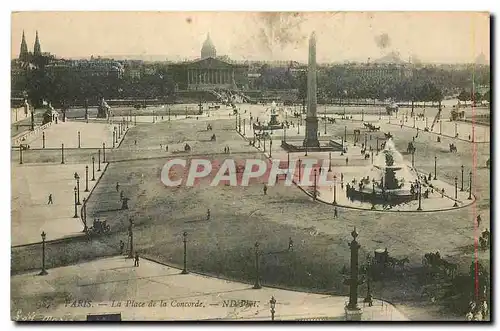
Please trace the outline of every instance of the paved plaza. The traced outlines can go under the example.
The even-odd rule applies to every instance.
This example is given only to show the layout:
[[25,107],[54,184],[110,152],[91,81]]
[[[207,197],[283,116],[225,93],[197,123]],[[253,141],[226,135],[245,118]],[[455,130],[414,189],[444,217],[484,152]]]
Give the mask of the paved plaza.
[[[120,240],[126,241],[129,220],[134,219],[134,242],[141,255],[177,266],[182,265],[182,231],[189,232],[189,264],[193,270],[213,276],[250,282],[254,273],[253,248],[257,240],[263,252],[262,283],[305,291],[312,288],[328,292],[328,304],[323,308],[322,297],[309,297],[315,308],[313,312],[301,315],[291,307],[301,300],[270,292],[261,298],[247,285],[206,278],[222,284],[232,284],[245,293],[243,299],[268,301],[271,295],[286,303],[278,319],[297,319],[329,317],[342,319],[346,290],[339,269],[349,263],[348,236],[355,225],[360,234],[361,256],[387,246],[392,257],[409,258],[407,281],[392,280],[391,285],[373,284],[374,295],[392,302],[411,320],[447,318],[429,306],[429,299],[418,279],[424,253],[438,250],[444,258],[460,265],[459,272],[466,272],[474,253],[472,244],[479,231],[489,227],[489,170],[481,166],[489,157],[489,143],[472,143],[443,135],[441,143],[436,142],[437,134],[420,131],[416,140],[415,167],[424,174],[434,173],[434,155],[438,161],[438,180],[431,183],[445,188],[446,197],[433,195],[422,201],[423,213],[388,213],[369,210],[372,205],[347,202],[343,189],[337,186],[338,218],[334,218],[333,195],[329,187],[319,187],[319,201],[315,203],[308,193],[310,188],[278,185],[270,188],[265,197],[262,192],[263,182],[256,182],[247,187],[210,186],[206,181],[195,187],[165,187],[160,180],[161,169],[167,160],[173,158],[205,158],[219,162],[227,158],[239,160],[269,158],[269,141],[265,149],[251,146],[248,141],[254,138],[249,116],[265,122],[269,115],[268,106],[239,105],[242,126],[246,125],[240,134],[235,129],[240,118],[224,107],[207,115],[167,117],[137,116],[137,126],[131,126],[116,149],[106,149],[107,169],[89,199],[88,214],[107,220],[112,229],[109,235],[93,238],[91,245],[82,240],[48,243],[54,255],[48,256],[49,272],[46,284],[27,281],[40,266],[38,247],[13,248],[13,260],[19,286],[34,295],[46,286],[85,299],[89,296],[100,302],[145,298],[152,293],[161,300],[163,283],[180,297],[191,298],[198,288],[220,288],[194,279],[187,285],[172,283],[174,278],[195,276],[177,275],[178,270],[164,269],[141,259],[141,268],[130,267],[132,261],[121,258],[98,260],[86,264],[78,258],[116,254]],[[66,153],[67,165],[60,165],[60,150],[28,150],[24,156],[25,165],[19,165],[19,151],[13,151],[13,208],[12,245],[39,242],[42,229],[47,233],[47,240],[81,235],[82,220],[73,218],[73,175],[76,170],[84,179],[84,167],[90,155],[98,150],[69,148]],[[402,152],[405,163],[410,164],[410,155],[405,154],[407,144],[416,134],[416,129],[389,124],[388,116],[364,115],[364,120],[381,126],[381,133],[364,131],[360,113],[358,120],[337,120],[336,124],[327,123],[324,135],[324,122],[319,121],[320,141],[339,141],[347,129],[347,156],[332,152],[332,171],[348,179],[361,176],[372,162],[361,155],[359,145],[367,134],[367,145],[375,149],[377,136],[380,143],[384,141],[384,132],[392,132],[397,149]],[[153,312],[164,319],[189,318],[189,310],[122,310],[124,319],[151,319]],[[473,174],[473,200],[467,200],[468,192],[460,192],[460,165],[465,165],[465,187],[467,191],[473,146],[477,155],[477,166]],[[93,141],[99,141],[113,131],[111,124],[70,121],[64,123],[74,128],[86,126],[97,130]],[[280,147],[283,130],[273,132],[272,159],[287,160],[287,154]],[[295,123],[286,133],[287,140],[302,143],[305,127],[297,128],[298,118],[288,118]],[[269,307],[236,313],[246,319],[269,319]],[[207,309],[205,319],[230,319],[235,317],[215,306]],[[129,200],[129,210],[121,211],[115,188],[117,181]],[[49,316],[74,315],[74,310],[59,303],[56,309],[44,311]],[[77,317],[83,320],[88,313],[119,311],[119,308],[93,306]],[[89,278],[75,289],[69,275],[74,273]],[[453,207],[455,175],[459,180],[458,209]],[[329,153],[309,152],[307,157],[328,160]],[[45,184],[54,191],[54,205],[46,206],[48,193]],[[354,129],[361,129],[360,143],[353,145]],[[482,217],[481,229],[475,230],[473,221],[479,213]],[[286,252],[289,237],[295,241],[295,252]],[[291,160],[307,158],[303,153],[290,153]],[[418,206],[413,202],[397,210],[414,210]],[[458,153],[449,153],[448,143],[457,144]],[[209,302],[215,297],[211,292],[200,295]],[[388,319],[374,312],[371,319]],[[220,294],[225,298],[236,300],[238,296]],[[211,220],[206,222],[207,208],[211,210]],[[190,144],[191,152],[184,152],[184,144]],[[230,285],[219,289],[224,293],[231,290]],[[60,294],[46,295],[60,301]],[[166,290],[165,298],[177,298]],[[21,191],[22,185],[31,187],[29,191]],[[224,147],[230,147],[230,154],[223,153]],[[207,124],[212,124],[213,131],[207,131]],[[217,141],[209,140],[212,134],[216,135]],[[480,259],[487,260],[487,256],[481,252]],[[56,252],[65,252],[64,256],[55,256]],[[147,273],[136,275],[144,267]],[[349,166],[345,165],[345,157],[349,157]],[[30,312],[33,307],[21,307]]]
[[[89,192],[85,192],[86,185],[85,180],[85,164],[51,165],[38,164],[20,165],[16,164],[11,169],[12,177],[12,191],[11,242],[12,246],[41,242],[40,234],[44,231],[47,235],[47,240],[52,240],[82,235],[83,225],[80,215],[82,206],[78,204],[77,209],[78,218],[74,218],[74,188],[76,187],[75,172],[80,175],[80,202],[83,203],[83,198],[87,199],[103,172],[95,172],[95,181],[92,181],[92,168],[90,164],[88,187]],[[48,204],[50,193],[52,197],[52,204]]]
[[[142,259],[139,267],[133,267],[133,260],[118,256],[66,267],[50,269],[48,276],[40,277],[35,273],[29,273],[12,277],[11,284],[13,290],[11,315],[13,319],[31,318],[85,321],[87,314],[101,314],[120,313],[123,320],[132,321],[185,320],[212,320],[267,321],[271,320],[269,301],[273,296],[276,300],[275,320],[300,320],[305,319],[328,320],[344,320],[344,307],[348,301],[348,297],[297,292],[264,287],[255,291],[251,285],[209,277],[193,273],[183,275],[180,270]],[[389,303],[375,299],[372,307],[367,306],[363,308],[363,320],[368,321],[407,321],[406,317]],[[73,301],[89,302],[89,306],[77,307],[72,306]],[[358,303],[363,307],[362,299]]]

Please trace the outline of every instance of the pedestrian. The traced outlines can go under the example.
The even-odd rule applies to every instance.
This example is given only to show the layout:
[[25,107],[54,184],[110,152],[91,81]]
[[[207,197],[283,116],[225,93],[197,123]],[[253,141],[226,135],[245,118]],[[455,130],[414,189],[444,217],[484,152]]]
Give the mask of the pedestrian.
[[124,194],[123,189],[120,193],[120,200],[122,200],[124,196]]
[[161,151],[163,148],[161,143],[160,146]]
[[53,204],[53,201],[52,194],[49,194],[48,199],[48,204]]
[[346,167],[348,164],[348,157],[347,156],[345,161],[346,163]]
[[442,198],[444,198],[445,189],[443,188],[441,191]]
[[230,149],[228,145],[227,147],[227,153],[229,154],[230,153]]
[[338,210],[336,206],[334,209],[334,218],[338,218]]
[[207,209],[207,220],[210,220],[210,214],[211,216],[210,212],[210,209]]
[[289,237],[289,240],[288,251],[293,251],[293,241],[291,237]]
[[480,225],[480,224],[482,220],[480,215],[478,215],[476,219],[477,226],[479,229]]
[[134,144],[137,145],[137,140],[134,140]]
[[125,245],[123,241],[121,239],[120,241],[120,245],[119,243],[120,251],[120,255],[123,255],[124,247]]
[[166,152],[168,152],[168,146],[167,144],[165,148]]
[[263,191],[264,195],[267,195],[267,189],[268,189],[266,184],[264,184]]
[[139,256],[137,251],[135,254],[134,263],[134,267],[139,267]]
[[118,181],[116,184],[116,192],[119,192],[119,186],[120,186]]

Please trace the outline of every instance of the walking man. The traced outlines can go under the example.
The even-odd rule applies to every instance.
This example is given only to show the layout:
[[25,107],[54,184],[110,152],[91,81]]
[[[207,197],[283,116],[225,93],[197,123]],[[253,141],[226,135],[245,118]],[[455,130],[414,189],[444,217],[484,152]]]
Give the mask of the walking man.
[[210,209],[207,209],[207,220],[210,220]]
[[480,215],[478,215],[476,219],[477,226],[479,229],[480,225],[480,224],[482,220]]
[[48,204],[53,204],[53,201],[52,194],[49,194],[48,199]]
[[119,186],[120,186],[118,182],[116,184],[116,192],[119,192]]
[[334,218],[338,218],[338,211],[336,206],[334,209]]
[[263,191],[264,195],[267,195],[267,186],[268,185],[264,184]]
[[122,200],[124,196],[124,194],[123,189],[120,193],[120,200]]
[[135,254],[134,263],[134,267],[139,267],[139,256],[137,251]]
[[289,237],[289,242],[288,251],[293,251],[293,241],[291,237]]
[[346,167],[348,164],[348,157],[347,156],[345,161],[346,163]]
[[123,255],[124,247],[125,245],[123,241],[121,239],[120,241],[120,245],[119,243],[120,247],[120,255]]

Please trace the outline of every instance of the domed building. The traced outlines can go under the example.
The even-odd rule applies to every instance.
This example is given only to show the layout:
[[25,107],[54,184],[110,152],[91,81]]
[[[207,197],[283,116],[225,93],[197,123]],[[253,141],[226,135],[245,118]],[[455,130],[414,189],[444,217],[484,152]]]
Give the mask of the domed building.
[[205,41],[202,46],[201,51],[201,59],[214,58],[216,58],[216,50],[215,46],[214,46],[209,34],[207,34],[207,37]]
[[203,43],[201,49],[201,58],[198,60],[174,64],[169,66],[174,73],[173,76],[179,90],[203,90],[207,91],[219,89],[225,89],[232,90],[245,88],[248,84],[248,65],[231,63],[228,61],[224,61],[217,57],[216,49],[208,33],[206,39]]

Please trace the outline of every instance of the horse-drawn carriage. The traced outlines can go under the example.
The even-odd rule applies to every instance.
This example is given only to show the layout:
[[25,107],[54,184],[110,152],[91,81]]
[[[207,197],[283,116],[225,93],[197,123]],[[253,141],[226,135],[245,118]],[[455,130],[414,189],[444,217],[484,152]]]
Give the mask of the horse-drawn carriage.
[[440,270],[444,271],[445,275],[450,276],[448,277],[454,278],[456,274],[458,269],[458,265],[454,263],[449,262],[442,258],[438,250],[437,252],[434,253],[432,252],[424,254],[422,261],[423,267],[429,269],[433,273]]
[[377,127],[370,123],[363,123],[365,128],[367,128],[370,132],[379,131],[380,131],[380,126]]
[[191,150],[191,149],[190,145],[186,143],[184,149],[185,152],[190,152]]
[[456,153],[457,152],[457,148],[455,144],[454,143],[450,143],[449,146],[449,151],[452,152]]
[[216,135],[214,134],[212,135],[210,140],[212,141],[216,141]]
[[413,154],[416,150],[415,146],[414,146],[413,142],[409,142],[407,146],[407,153],[409,154]]
[[479,239],[479,243],[482,250],[487,250],[490,246],[490,235],[491,235],[488,229],[485,229],[482,233],[480,238]]
[[101,221],[98,219],[94,219],[93,224],[88,230],[89,232],[89,234],[96,234],[100,235],[101,234],[105,234],[110,232],[110,227],[107,223],[106,220]]

